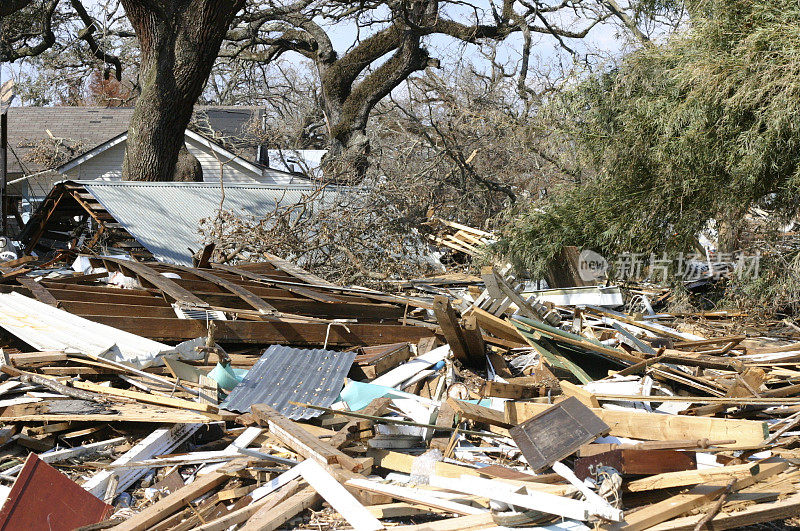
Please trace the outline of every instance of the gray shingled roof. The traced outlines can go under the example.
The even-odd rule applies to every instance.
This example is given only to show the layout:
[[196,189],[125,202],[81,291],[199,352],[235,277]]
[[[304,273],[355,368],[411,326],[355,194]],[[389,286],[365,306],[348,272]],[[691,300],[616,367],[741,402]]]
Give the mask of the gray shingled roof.
[[[67,157],[58,164],[66,162],[126,131],[134,108],[62,107],[10,107],[8,113],[9,154],[8,173],[32,173],[47,169],[35,160],[34,152],[48,137],[48,129],[55,138],[66,139],[71,149]],[[252,162],[256,162],[255,157],[258,141],[250,132],[250,124],[263,117],[263,109],[255,107],[203,107],[197,106],[191,129],[212,139],[221,135],[227,140],[226,147],[236,149],[237,153]]]

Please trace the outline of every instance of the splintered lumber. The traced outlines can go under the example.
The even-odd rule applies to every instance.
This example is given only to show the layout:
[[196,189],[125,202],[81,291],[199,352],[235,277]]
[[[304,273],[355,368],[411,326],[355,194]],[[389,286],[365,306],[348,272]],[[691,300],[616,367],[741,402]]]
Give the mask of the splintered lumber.
[[299,477],[298,465],[283,473],[252,491],[249,496],[251,502],[246,506],[240,507],[217,519],[206,523],[198,528],[198,531],[223,531],[234,525],[244,522],[260,513],[266,513],[290,496],[295,494],[306,485]]
[[298,470],[304,479],[341,515],[356,529],[368,531],[384,529],[383,525],[359,503],[357,499],[351,494],[332,476],[320,465],[312,460],[306,460],[298,466]]
[[490,313],[477,307],[473,306],[464,314],[467,316],[474,316],[481,328],[502,339],[516,343],[521,346],[524,345],[524,340],[517,331],[516,327],[508,321]]
[[578,452],[578,457],[590,457],[602,453],[618,450],[701,450],[717,446],[736,443],[734,440],[725,440],[711,441],[707,439],[689,439],[687,440],[661,441],[644,441],[633,444],[601,443],[592,443],[582,446]]
[[471,360],[480,366],[484,365],[486,351],[481,329],[479,324],[474,316],[469,316],[464,318],[462,327],[461,328],[468,354]]
[[747,475],[743,477],[737,477],[734,484],[730,485],[731,477],[721,480],[702,484],[695,487],[685,494],[680,494],[659,502],[650,505],[626,515],[625,520],[619,524],[603,528],[611,530],[640,531],[695,509],[712,501],[727,491],[737,491],[779,473],[788,468],[788,462],[766,464],[762,463],[751,465]]
[[444,360],[447,356],[450,350],[449,345],[442,345],[419,356],[397,367],[377,378],[369,383],[390,387],[394,387],[406,381],[420,372],[439,362]]
[[455,411],[451,405],[446,401],[439,409],[436,421],[436,426],[448,429],[446,436],[433,437],[430,442],[430,448],[436,448],[444,453],[448,448],[451,436],[449,429],[452,428],[455,420]]
[[422,524],[392,527],[392,531],[466,531],[474,529],[485,529],[494,525],[493,517],[491,513],[483,513],[479,514],[452,518]]
[[487,381],[482,384],[481,392],[483,396],[516,399],[525,399],[534,398],[540,396],[540,387],[515,383],[510,383],[494,381]]
[[309,508],[320,502],[321,498],[319,494],[311,487],[307,487],[286,500],[264,512],[260,511],[253,515],[241,529],[241,531],[271,531],[279,527],[304,510]]
[[[392,417],[378,417],[366,415],[358,412],[331,409],[306,403],[291,402],[289,403],[305,407],[324,411],[331,414],[359,418],[387,424],[391,424],[422,427],[437,430],[447,430],[442,426],[438,426],[434,424],[420,423],[402,420]],[[461,433],[471,435],[494,437],[498,437],[502,436],[483,431],[465,430],[454,428],[450,428],[451,432],[457,430]]]
[[35,299],[43,303],[51,306],[58,307],[60,302],[41,284],[33,279],[25,276],[21,276],[16,279],[19,284],[20,284],[29,290]]
[[508,378],[513,376],[509,369],[507,364],[504,358],[499,354],[492,352],[487,354],[487,358],[491,364],[492,367],[497,375],[503,378]]
[[[200,424],[176,424],[169,428],[158,428],[118,458],[112,462],[112,465],[120,465],[131,461],[150,458],[154,455],[169,453],[189,437],[199,428]],[[127,488],[147,472],[146,468],[113,471],[109,470],[101,470],[88,479],[82,486],[97,497],[103,496],[107,490],[107,485],[113,475],[118,476],[117,493]]]
[[455,413],[459,414],[462,419],[467,419],[482,423],[508,428],[514,425],[506,421],[506,417],[502,412],[474,404],[450,398],[447,403]]
[[458,317],[450,302],[449,298],[438,295],[434,297],[433,307],[435,315],[443,334],[453,353],[455,358],[465,363],[473,361],[461,328]]
[[579,386],[567,381],[562,380],[559,383],[563,394],[568,397],[572,396],[578,399],[582,403],[588,407],[593,408],[599,408],[600,405],[595,395]]
[[392,485],[384,484],[364,478],[352,479],[347,481],[346,485],[373,492],[389,495],[393,498],[407,501],[462,515],[481,514],[487,510],[474,507],[434,496],[421,489],[417,489],[398,485]]
[[[146,508],[142,511],[113,528],[118,531],[142,531],[156,524],[201,495],[220,485],[228,479],[228,473],[214,472],[200,477],[196,481],[179,489]],[[240,460],[239,465],[243,467]]]
[[[351,431],[363,424],[371,424],[371,422],[366,420],[359,421],[351,420],[331,437],[327,444],[335,448],[340,449],[346,444]],[[391,403],[391,398],[385,397],[373,399],[369,405],[361,411],[366,415],[378,417],[385,413]]]
[[[759,421],[661,414],[637,411],[611,410],[592,408],[592,412],[603,420],[610,428],[610,435],[637,439],[666,441],[684,439],[734,440],[737,447],[750,447],[760,445],[768,435],[768,423]],[[506,402],[506,412],[509,423],[518,423],[547,409],[549,405],[530,402],[510,402]]]
[[[679,487],[726,480],[732,477],[746,477],[752,474],[753,464],[745,463],[745,464],[699,470],[690,470],[674,472],[668,472],[630,481],[625,486],[626,490],[632,492],[643,492],[660,489]],[[784,465],[787,463],[778,463]]]
[[493,480],[468,476],[463,476],[459,479],[431,476],[430,481],[431,486],[493,500],[501,501],[507,504],[578,520],[584,521],[588,520],[591,513],[590,504],[577,500],[536,491],[525,494],[515,492],[516,488],[512,486],[499,484]]
[[219,407],[211,404],[195,402],[187,400],[150,394],[136,391],[127,390],[104,386],[90,382],[80,381],[74,381],[70,384],[76,388],[103,394],[128,398],[143,402],[181,409],[187,409],[211,413],[215,413],[219,411]]
[[522,328],[521,333],[526,338],[536,332],[551,339],[552,341],[576,347],[586,351],[591,352],[609,360],[625,365],[632,365],[642,361],[641,357],[629,354],[621,349],[611,348],[607,347],[598,341],[594,340],[553,327],[546,324],[522,317],[512,319],[512,323],[519,328],[518,329]]
[[143,281],[152,285],[177,302],[190,306],[203,307],[207,307],[210,305],[178,284],[173,280],[160,274],[149,266],[141,263],[119,258],[104,257],[103,261],[114,263],[123,268],[132,272]]
[[274,492],[257,500],[255,499],[243,507],[235,508],[230,512],[221,516],[215,520],[209,521],[196,528],[196,531],[224,531],[235,525],[245,522],[252,518],[256,518],[260,512],[267,513],[278,504],[282,502],[302,489],[306,485],[300,479],[296,478],[282,486]]
[[326,465],[333,464],[338,464],[344,468],[356,472],[365,468],[364,463],[354,459],[328,444],[323,442],[303,429],[299,424],[295,423],[266,404],[254,404],[251,408],[253,416],[260,425],[268,427],[271,434],[302,456]]
[[[760,503],[749,507],[744,511],[718,514],[707,523],[707,528],[715,531],[727,529],[735,529],[766,522],[782,520],[800,515],[800,493],[795,493],[784,499],[767,503]],[[704,515],[700,514],[675,519],[659,524],[650,528],[651,531],[693,531]]]
[[62,362],[67,360],[67,355],[65,352],[55,351],[49,351],[47,352],[13,353],[8,354],[11,364],[16,367],[24,367],[24,366],[57,362]]
[[372,515],[379,519],[388,518],[394,518],[412,516],[436,514],[436,510],[419,505],[415,505],[407,502],[393,502],[391,503],[370,506],[366,508]]
[[5,423],[10,422],[52,422],[73,421],[96,422],[136,422],[153,423],[157,422],[172,423],[209,423],[223,418],[217,415],[173,408],[167,408],[138,403],[116,403],[106,411],[102,412],[85,414],[77,413],[49,413],[47,401],[42,403],[14,405],[3,408],[0,413],[0,421]]
[[[411,455],[402,453],[376,449],[370,449],[367,454],[373,458],[374,466],[407,474],[411,473],[415,457]],[[433,473],[439,477],[454,478],[459,478],[466,475],[480,477],[484,474],[484,469],[477,469],[446,462],[439,461],[434,463]],[[523,484],[538,491],[559,495],[563,495],[568,488],[563,485],[556,485],[545,483],[536,483],[537,477],[529,474],[529,478],[523,482],[498,478],[498,482],[519,486]]]
[[546,409],[537,415],[510,429],[509,433],[525,457],[530,467],[535,471],[539,471],[572,454],[582,445],[593,440],[609,431],[609,426],[573,396]]

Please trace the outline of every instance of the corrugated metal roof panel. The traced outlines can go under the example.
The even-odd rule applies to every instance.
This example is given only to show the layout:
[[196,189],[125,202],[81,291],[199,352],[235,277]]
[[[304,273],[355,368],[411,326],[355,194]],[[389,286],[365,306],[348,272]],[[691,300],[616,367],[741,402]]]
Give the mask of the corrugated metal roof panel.
[[271,345],[249,371],[243,381],[235,388],[221,405],[222,408],[243,413],[249,411],[252,404],[264,403],[293,420],[309,419],[321,415],[321,411],[295,406],[289,401],[307,403],[329,408],[337,398],[343,386],[345,378],[355,358],[355,352],[338,352],[320,349],[300,349],[276,345]]
[[125,362],[140,367],[150,366],[162,353],[173,352],[173,347],[108,326],[94,322],[14,292],[6,294],[0,294],[0,326],[32,347],[43,351],[72,349],[120,362]]
[[[251,217],[259,219],[273,211],[277,205],[292,205],[304,200],[315,188],[305,186],[277,186],[242,184],[225,184],[223,202],[223,191],[218,183],[127,182],[123,181],[75,181],[85,187],[119,223],[160,261],[191,266],[193,261],[190,249],[197,251],[203,246],[198,228],[202,219],[215,216],[220,207],[245,219]],[[342,192],[341,188],[323,194],[319,200],[333,197]]]

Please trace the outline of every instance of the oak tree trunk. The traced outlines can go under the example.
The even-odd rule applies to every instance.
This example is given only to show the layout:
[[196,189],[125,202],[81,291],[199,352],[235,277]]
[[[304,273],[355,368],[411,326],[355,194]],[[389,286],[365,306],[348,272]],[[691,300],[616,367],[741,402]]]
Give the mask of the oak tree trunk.
[[[329,151],[323,159],[323,170],[326,180],[356,185],[362,181],[369,166],[370,143],[366,133],[368,120],[374,106],[414,72],[438,64],[421,45],[421,36],[398,20],[395,25],[362,42],[354,51],[337,61],[324,58],[317,63],[321,82],[321,98],[329,129]],[[367,75],[356,82],[363,69],[376,59],[394,49],[393,55]],[[417,8],[421,12],[409,14],[420,22],[425,15],[420,4]]]
[[[153,2],[149,0],[122,0],[122,4],[137,35],[141,51],[140,79],[141,91],[130,123],[122,175],[123,180],[152,181],[174,181],[179,154],[184,147],[185,130],[190,121],[195,103],[201,93],[218,54],[222,41],[235,13],[241,8],[243,0],[176,0],[164,2]],[[202,174],[186,175],[185,168],[197,168],[200,164],[183,164],[181,180],[202,180]]]

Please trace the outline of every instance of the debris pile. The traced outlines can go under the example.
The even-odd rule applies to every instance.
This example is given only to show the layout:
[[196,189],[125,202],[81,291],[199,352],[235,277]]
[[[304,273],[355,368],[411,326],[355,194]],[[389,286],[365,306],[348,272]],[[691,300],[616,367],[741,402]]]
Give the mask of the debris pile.
[[[619,288],[588,286],[537,291],[489,267],[480,277],[408,282],[405,296],[331,284],[274,255],[257,264],[217,265],[201,255],[196,268],[118,257],[78,256],[71,266],[25,258],[4,264],[0,298],[0,327],[3,331],[0,400],[2,455],[0,462],[0,527],[14,529],[224,530],[293,528],[450,530],[531,527],[550,529],[726,529],[800,516],[798,453],[800,445],[800,346],[793,328],[781,337],[730,335],[720,313],[701,330],[679,316],[654,312],[658,302],[640,291],[645,313],[626,313]],[[482,237],[456,226],[458,244],[467,250]]]

